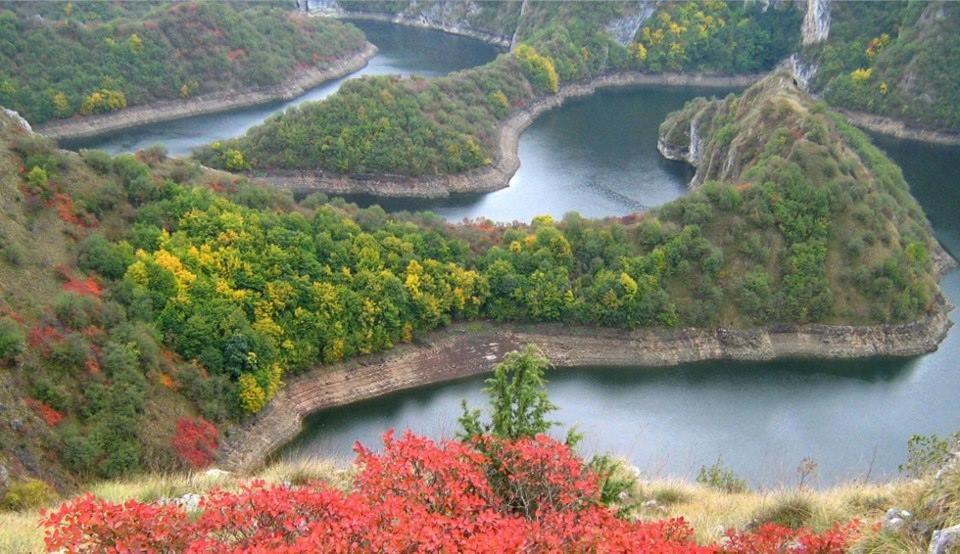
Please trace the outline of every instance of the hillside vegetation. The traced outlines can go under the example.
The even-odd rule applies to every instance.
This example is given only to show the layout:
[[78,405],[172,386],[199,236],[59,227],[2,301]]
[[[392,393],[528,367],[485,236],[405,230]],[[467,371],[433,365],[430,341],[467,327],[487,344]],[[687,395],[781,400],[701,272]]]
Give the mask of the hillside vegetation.
[[[627,14],[634,4],[626,2],[529,2],[518,24],[516,49],[485,65],[437,79],[372,77],[351,81],[327,100],[303,105],[272,118],[240,138],[211,145],[196,152],[197,159],[210,166],[228,169],[314,169],[353,175],[374,173],[416,176],[458,173],[494,163],[498,124],[539,97],[556,93],[562,84],[622,70],[740,73],[769,69],[797,44],[801,13],[790,4],[764,9],[758,4],[705,0],[698,2],[667,2],[659,5],[656,12],[626,45],[616,42],[605,26]],[[411,8],[407,2],[362,3],[359,7],[400,14]],[[510,15],[516,10],[516,3],[484,4],[478,15],[501,10]],[[506,14],[499,21],[513,19]]]
[[832,11],[832,22],[828,41],[809,47],[803,53],[803,58],[818,67],[812,83],[815,90],[822,92],[827,101],[837,106],[905,120],[916,125],[953,131],[960,130],[960,39],[960,3],[942,1],[920,2],[835,2]]
[[[774,73],[738,96],[717,100],[696,99],[661,125],[661,151],[688,159],[699,168],[693,182],[699,186],[695,193],[662,209],[660,213],[702,220],[702,230],[732,263],[724,269],[740,280],[741,309],[756,320],[814,320],[879,321],[908,319],[933,308],[938,301],[930,255],[938,248],[919,205],[911,196],[899,168],[873,146],[864,134],[805,95],[787,73]],[[717,211],[726,215],[710,217],[699,216]]]
[[43,3],[0,3],[0,105],[14,109],[34,124],[60,118],[110,112],[161,100],[183,99],[214,92],[229,92],[250,87],[277,84],[303,68],[326,64],[363,47],[365,42],[360,30],[333,20],[303,17],[277,6],[219,2],[134,3],[130,6],[101,3]]
[[706,182],[691,195],[642,216],[590,222],[572,213],[559,222],[543,216],[529,225],[447,224],[432,215],[389,214],[315,196],[296,204],[287,196],[152,150],[112,158],[100,152],[66,153],[2,115],[2,296],[0,300],[0,405],[13,425],[0,427],[5,464],[17,475],[37,474],[65,489],[77,478],[112,477],[146,469],[199,466],[209,462],[217,445],[217,430],[263,408],[290,372],[386,349],[455,320],[547,321],[625,327],[735,327],[812,322],[858,324],[910,321],[940,308],[932,258],[936,245],[898,170],[865,137],[798,90],[789,78],[777,73],[735,98],[695,101],[663,124],[665,145],[689,150],[689,120],[696,119],[700,172]]

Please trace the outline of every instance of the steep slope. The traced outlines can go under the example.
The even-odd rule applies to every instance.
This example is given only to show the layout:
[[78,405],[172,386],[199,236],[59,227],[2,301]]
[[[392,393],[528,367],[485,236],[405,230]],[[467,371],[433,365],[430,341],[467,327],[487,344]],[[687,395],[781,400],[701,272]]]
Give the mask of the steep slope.
[[[729,204],[730,216],[707,224],[704,231],[717,242],[744,253],[733,273],[741,275],[743,299],[749,307],[769,291],[778,291],[782,309],[792,314],[850,320],[904,318],[933,308],[938,303],[931,259],[943,256],[916,201],[911,196],[899,169],[854,128],[801,91],[789,73],[776,72],[740,95],[720,100],[696,99],[661,125],[660,151],[669,158],[686,160],[698,168],[691,184],[717,205]],[[671,214],[700,194],[661,210]],[[758,315],[767,309],[757,305]]]
[[829,36],[826,41],[805,48],[801,55],[804,63],[817,69],[811,84],[831,105],[902,120],[914,126],[955,132],[960,131],[960,40],[960,6],[955,2],[836,2],[831,10],[832,24]]

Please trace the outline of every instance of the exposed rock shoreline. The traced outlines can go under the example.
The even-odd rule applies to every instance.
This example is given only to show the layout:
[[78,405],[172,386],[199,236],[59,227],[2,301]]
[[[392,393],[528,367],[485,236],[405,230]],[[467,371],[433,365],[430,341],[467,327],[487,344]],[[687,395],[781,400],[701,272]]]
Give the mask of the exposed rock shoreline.
[[840,113],[856,126],[872,131],[902,139],[906,139],[938,144],[953,145],[960,145],[960,133],[955,133],[914,126],[904,121],[896,119],[863,112],[854,111],[835,107],[830,108]]
[[293,378],[258,416],[232,429],[222,443],[218,464],[231,471],[249,471],[258,468],[277,450],[301,432],[303,418],[314,412],[417,387],[485,373],[505,354],[531,342],[539,345],[557,367],[660,367],[709,360],[767,361],[788,358],[850,359],[880,356],[913,356],[934,351],[952,324],[947,315],[952,306],[941,300],[935,313],[914,322],[894,325],[856,326],[822,325],[784,326],[747,330],[719,329],[646,329],[636,330],[567,326],[560,324],[527,324],[459,323],[431,333],[415,344],[400,345],[389,352],[361,357],[341,364],[317,368]]
[[502,122],[498,130],[498,152],[493,165],[459,174],[417,177],[391,175],[351,176],[318,170],[286,170],[252,171],[250,175],[274,186],[300,192],[321,192],[338,195],[368,195],[384,197],[442,198],[455,194],[491,192],[507,187],[511,178],[520,166],[518,147],[520,135],[543,113],[560,106],[567,100],[591,95],[601,89],[630,87],[648,85],[716,87],[745,87],[762,78],[762,74],[731,76],[703,74],[622,72],[600,76],[588,81],[564,84],[556,94],[537,98]]
[[345,76],[364,67],[377,51],[377,47],[367,41],[365,46],[347,57],[336,60],[326,67],[316,67],[300,72],[279,84],[267,87],[255,87],[242,90],[207,94],[188,99],[165,101],[132,107],[106,114],[52,121],[36,126],[34,131],[54,139],[88,138],[148,124],[225,111],[277,101],[287,100],[300,96],[310,89],[330,80]]
[[475,39],[506,49],[511,48],[511,37],[496,34],[475,29],[449,22],[430,21],[425,18],[415,18],[402,14],[395,15],[373,12],[348,12],[337,6],[332,6],[311,10],[310,16],[330,17],[340,19],[347,19],[375,21],[425,29],[434,30]]

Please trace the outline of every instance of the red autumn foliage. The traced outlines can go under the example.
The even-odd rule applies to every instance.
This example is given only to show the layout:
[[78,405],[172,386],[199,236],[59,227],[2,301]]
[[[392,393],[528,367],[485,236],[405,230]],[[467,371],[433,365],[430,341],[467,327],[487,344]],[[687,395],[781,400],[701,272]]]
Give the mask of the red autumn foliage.
[[599,502],[598,477],[565,445],[545,436],[511,441],[487,437],[469,443],[449,441],[439,443],[408,433],[398,440],[387,432],[382,455],[357,446],[360,471],[349,493],[319,483],[290,487],[255,482],[236,492],[215,490],[201,499],[199,516],[190,519],[181,508],[128,502],[118,506],[86,496],[68,502],[43,516],[47,549],[72,551],[201,552],[269,552],[292,553],[329,552],[559,552],[754,553],[830,553],[856,536],[854,527],[839,527],[822,535],[765,525],[756,533],[730,533],[722,545],[697,545],[691,528],[681,519],[646,522],[622,520]]
[[63,339],[61,333],[52,327],[46,326],[37,326],[30,329],[27,335],[27,343],[32,350],[40,351],[41,353],[49,351],[53,343],[58,342]]
[[100,298],[102,295],[102,289],[98,283],[91,276],[84,279],[80,279],[73,277],[69,277],[69,280],[62,286],[63,290],[69,292],[82,296],[91,296],[95,298]]
[[214,459],[218,444],[218,432],[215,426],[201,417],[196,419],[180,418],[176,421],[175,433],[170,444],[181,461],[188,467],[192,469],[198,469],[209,465]]
[[232,50],[228,51],[226,55],[228,60],[232,62],[242,58],[246,57],[246,51],[242,48],[237,48]]
[[64,415],[54,408],[34,398],[26,398],[25,403],[46,422],[49,427],[53,427],[60,423],[64,417]]
[[732,554],[775,553],[828,554],[843,554],[848,546],[860,533],[862,525],[857,519],[843,525],[838,523],[831,529],[821,534],[812,533],[809,529],[796,530],[769,523],[762,525],[754,532],[739,532],[731,530],[726,533],[726,540],[720,552]]

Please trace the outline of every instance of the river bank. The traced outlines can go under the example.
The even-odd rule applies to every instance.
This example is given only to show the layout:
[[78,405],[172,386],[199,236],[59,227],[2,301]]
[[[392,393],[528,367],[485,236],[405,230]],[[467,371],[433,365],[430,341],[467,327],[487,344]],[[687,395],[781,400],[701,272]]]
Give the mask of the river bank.
[[914,126],[904,121],[896,119],[863,112],[859,112],[836,107],[831,108],[840,113],[856,126],[878,133],[892,136],[898,138],[938,144],[953,145],[960,145],[960,133],[954,133],[919,127]]
[[377,52],[377,47],[367,41],[364,48],[325,67],[314,67],[293,76],[279,84],[267,87],[253,87],[242,90],[207,94],[188,99],[167,101],[132,107],[113,113],[53,121],[37,126],[34,131],[54,139],[72,139],[93,137],[149,124],[226,111],[278,101],[290,100],[327,81],[339,78],[363,68]]
[[352,19],[381,22],[423,29],[434,30],[475,39],[506,49],[511,49],[511,37],[469,28],[451,23],[430,21],[425,18],[412,18],[402,14],[392,16],[387,14],[372,12],[348,12],[336,6],[310,10],[309,15],[317,17],[328,17],[348,20]]
[[221,445],[218,463],[228,470],[246,471],[258,468],[277,450],[302,431],[303,418],[311,413],[412,388],[486,373],[503,355],[530,343],[538,344],[557,367],[663,367],[708,360],[770,361],[779,359],[812,358],[831,360],[886,356],[893,357],[915,356],[936,350],[952,324],[946,315],[952,306],[942,300],[936,312],[915,322],[893,325],[859,326],[818,325],[784,326],[745,330],[721,329],[650,329],[632,330],[568,326],[557,324],[500,324],[481,322],[457,324],[429,333],[414,344],[401,345],[385,353],[369,355],[331,366],[320,367],[292,378],[260,414],[229,431]]
[[538,98],[515,112],[499,125],[497,136],[497,154],[493,165],[459,174],[417,177],[394,175],[351,176],[316,170],[290,170],[252,171],[250,175],[276,187],[299,192],[320,192],[339,195],[367,195],[384,197],[445,198],[455,194],[492,192],[509,186],[509,181],[520,166],[518,151],[520,136],[541,114],[564,105],[567,100],[588,96],[602,89],[626,88],[649,85],[670,86],[692,86],[716,88],[745,87],[762,78],[762,74],[731,76],[702,74],[621,72],[597,77],[588,81],[564,84],[556,94]]

